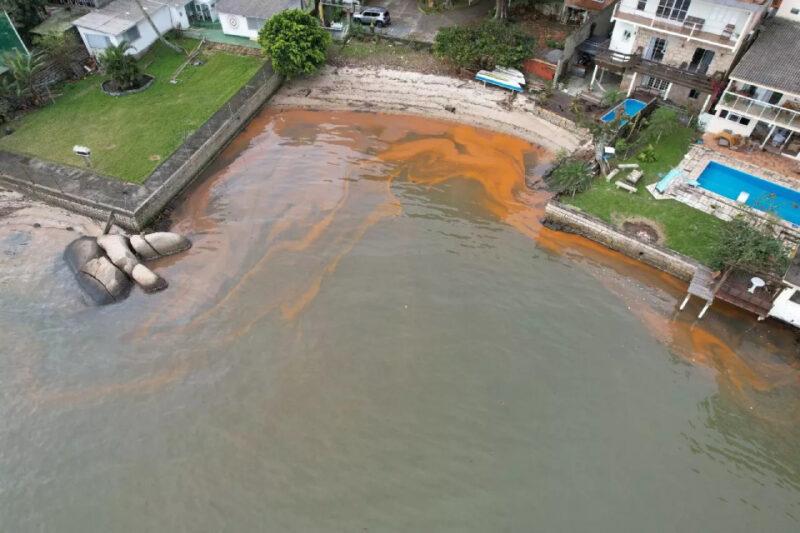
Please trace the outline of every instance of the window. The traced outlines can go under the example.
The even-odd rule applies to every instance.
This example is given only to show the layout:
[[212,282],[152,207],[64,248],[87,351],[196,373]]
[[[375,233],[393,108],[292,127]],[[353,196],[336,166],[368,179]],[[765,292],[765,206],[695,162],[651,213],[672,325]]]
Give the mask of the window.
[[134,26],[122,34],[122,40],[128,43],[132,43],[139,39],[141,35],[138,26]]
[[262,28],[265,22],[265,19],[247,17],[247,26],[249,30],[258,31]]
[[647,87],[662,91],[667,89],[669,87],[670,83],[666,80],[661,79],[649,76],[648,76],[645,84]]
[[796,15],[800,14],[800,8],[791,8],[790,11],[791,14]]
[[657,16],[671,20],[682,22],[686,17],[691,1],[692,0],[659,0],[659,4],[656,13]]
[[661,62],[664,57],[667,44],[667,40],[660,38],[652,37],[644,53],[644,58],[651,61],[657,62]]
[[700,93],[695,89],[691,89],[689,92],[688,97],[691,99],[696,99],[698,98]]
[[715,55],[714,51],[704,49],[698,47],[695,51],[688,67],[689,71],[701,74],[705,74],[713,60]]
[[644,11],[646,7],[647,3],[647,0],[638,0],[637,7],[636,9],[640,11]]
[[723,119],[727,117],[729,112],[726,110],[720,110],[719,115],[718,113],[719,118],[723,118]]
[[90,48],[99,50],[103,50],[111,45],[111,42],[109,37],[105,35],[87,33],[85,35],[86,41]]
[[742,125],[749,125],[751,119],[744,117],[740,116],[733,113],[727,113],[726,111],[724,116],[722,111],[719,116],[722,118],[726,118],[727,115],[727,120],[738,123]]

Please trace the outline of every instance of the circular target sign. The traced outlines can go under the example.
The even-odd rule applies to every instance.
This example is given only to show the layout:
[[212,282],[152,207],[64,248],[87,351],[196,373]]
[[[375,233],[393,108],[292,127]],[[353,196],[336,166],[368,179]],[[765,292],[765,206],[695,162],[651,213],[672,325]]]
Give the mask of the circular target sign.
[[238,17],[234,16],[230,16],[232,17],[229,17],[229,25],[233,28],[237,28],[239,24],[239,22]]

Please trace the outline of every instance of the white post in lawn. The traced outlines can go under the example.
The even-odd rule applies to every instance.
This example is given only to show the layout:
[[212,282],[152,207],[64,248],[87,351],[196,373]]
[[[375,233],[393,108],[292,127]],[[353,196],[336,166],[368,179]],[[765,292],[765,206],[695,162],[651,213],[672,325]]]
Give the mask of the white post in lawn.
[[776,129],[776,125],[773,125],[762,143],[761,142],[760,148],[763,150],[765,146],[768,142]]
[[627,93],[627,97],[630,97],[634,89],[637,76],[638,73],[634,71],[633,75],[630,82]]

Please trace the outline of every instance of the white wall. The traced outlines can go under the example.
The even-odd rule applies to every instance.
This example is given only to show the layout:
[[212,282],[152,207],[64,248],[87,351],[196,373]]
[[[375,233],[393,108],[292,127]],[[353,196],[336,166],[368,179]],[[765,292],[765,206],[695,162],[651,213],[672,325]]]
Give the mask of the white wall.
[[[800,21],[800,0],[782,0],[781,4],[777,11],[776,16],[782,17],[791,20],[796,21]],[[796,14],[792,13],[792,9],[797,10]]]
[[[614,51],[626,54],[632,54],[636,35],[636,26],[633,25],[621,20],[617,20],[613,30],[610,43],[609,48]],[[626,32],[630,35],[626,40]]]
[[783,290],[773,303],[773,306],[769,313],[769,315],[780,319],[795,326],[800,327],[800,305],[793,302],[790,299],[794,294],[797,289],[790,287]]
[[221,23],[223,32],[227,35],[246,37],[256,41],[258,34],[258,30],[252,30],[248,29],[247,18],[243,16],[223,13],[219,12],[219,19]]
[[743,125],[733,121],[718,116],[722,110],[721,108],[717,110],[717,115],[710,120],[706,128],[706,132],[717,133],[728,130],[735,134],[741,135],[745,137],[749,137],[758,122],[756,119],[751,119],[749,125]]

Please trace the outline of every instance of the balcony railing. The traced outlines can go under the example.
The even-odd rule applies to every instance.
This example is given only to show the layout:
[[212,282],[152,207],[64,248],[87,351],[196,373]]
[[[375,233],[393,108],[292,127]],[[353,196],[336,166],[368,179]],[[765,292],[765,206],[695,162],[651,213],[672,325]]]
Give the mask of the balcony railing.
[[655,61],[644,59],[640,54],[625,54],[605,48],[598,51],[595,57],[595,62],[603,68],[622,71],[630,69],[636,72],[672,82],[682,86],[692,88],[705,93],[712,93],[714,89],[714,80],[706,75]]
[[726,90],[717,105],[735,113],[743,115],[749,118],[759,120],[785,128],[800,132],[800,111],[793,110],[782,106],[772,104],[734,93]]
[[[637,0],[624,0],[615,6],[614,17],[640,26],[648,27],[692,40],[702,41],[731,49],[735,48],[741,29],[736,27],[735,22],[727,22],[716,20],[709,20],[695,16],[695,10],[691,9],[687,15],[679,20],[673,20],[667,17],[659,16],[654,12],[637,10]],[[722,8],[711,3],[709,9],[720,9]],[[692,2],[693,8],[698,2]]]

